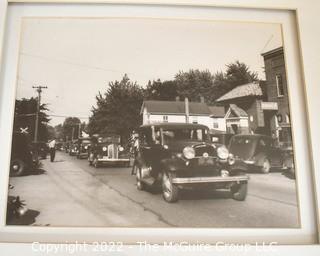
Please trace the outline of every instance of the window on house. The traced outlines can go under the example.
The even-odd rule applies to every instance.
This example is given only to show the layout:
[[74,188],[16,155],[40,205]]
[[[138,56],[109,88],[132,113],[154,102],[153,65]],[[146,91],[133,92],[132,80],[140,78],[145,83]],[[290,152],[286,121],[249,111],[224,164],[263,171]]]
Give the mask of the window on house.
[[165,115],[163,117],[163,122],[168,122],[168,117],[169,116]]
[[283,83],[283,79],[281,74],[277,74],[279,75],[276,75],[276,79],[277,91],[278,97],[280,97],[284,96],[284,90]]
[[214,122],[213,124],[213,128],[219,128],[219,126],[218,122]]

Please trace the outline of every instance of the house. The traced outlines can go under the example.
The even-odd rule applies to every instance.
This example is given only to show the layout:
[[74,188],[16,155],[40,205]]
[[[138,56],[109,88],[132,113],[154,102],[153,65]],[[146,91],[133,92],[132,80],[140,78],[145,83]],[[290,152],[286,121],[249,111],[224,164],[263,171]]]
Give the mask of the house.
[[292,146],[291,126],[290,119],[289,101],[287,83],[285,65],[283,46],[264,53],[261,55],[264,59],[266,78],[266,85],[268,105],[265,106],[267,114],[267,118],[269,122],[271,133],[278,141],[281,146]]
[[143,124],[157,123],[162,122],[189,123],[196,123],[205,125],[209,127],[209,129],[220,131],[225,131],[226,129],[224,117],[224,109],[220,107],[208,107],[207,103],[201,102],[189,102],[187,98],[185,101],[160,101],[152,100],[144,101],[142,105],[140,114],[142,115]]
[[216,100],[216,103],[220,105],[225,107],[226,113],[225,119],[226,119],[227,132],[234,133],[257,133],[268,134],[269,127],[266,123],[264,113],[262,106],[266,99],[265,85],[263,81],[258,82],[254,82],[241,85],[236,87]]

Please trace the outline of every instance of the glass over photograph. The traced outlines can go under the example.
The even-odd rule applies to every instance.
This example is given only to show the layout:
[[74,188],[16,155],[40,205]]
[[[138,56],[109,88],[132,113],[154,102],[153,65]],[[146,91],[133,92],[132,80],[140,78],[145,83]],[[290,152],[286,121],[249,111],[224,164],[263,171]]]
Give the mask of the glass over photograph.
[[21,25],[21,31],[11,155],[6,224],[57,227],[129,227],[258,228],[300,228],[300,223],[293,141],[291,130],[289,99],[290,86],[287,82],[281,24],[226,21],[131,18],[23,18]]

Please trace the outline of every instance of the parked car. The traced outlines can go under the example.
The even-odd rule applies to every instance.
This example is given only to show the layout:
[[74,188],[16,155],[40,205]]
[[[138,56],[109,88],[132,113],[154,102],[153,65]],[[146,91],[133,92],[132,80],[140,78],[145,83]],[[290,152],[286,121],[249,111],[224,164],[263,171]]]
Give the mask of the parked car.
[[72,140],[74,141],[71,141],[69,145],[70,145],[69,148],[69,155],[72,156],[76,156],[78,153],[79,148],[78,147],[78,141],[76,140]]
[[243,159],[244,162],[248,165],[249,169],[253,169],[261,171],[263,173],[269,173],[271,168],[284,168],[284,151],[280,147],[275,145],[272,137],[264,135],[255,134],[251,135],[234,135],[230,141],[229,147],[229,151],[237,158]]
[[247,192],[247,185],[249,177],[234,166],[235,160],[224,145],[215,145],[210,139],[208,127],[199,124],[169,123],[157,123],[159,124],[142,125],[139,130],[139,150],[133,167],[136,174],[137,190],[143,190],[150,186],[161,189],[165,201],[170,202],[176,202],[179,198],[179,193],[180,189],[193,188],[230,189],[232,196],[235,200],[245,200]]
[[13,132],[12,145],[11,153],[10,172],[10,176],[21,176],[25,174],[27,170],[32,169],[35,163],[36,163],[37,159],[34,158],[34,155],[32,151],[32,147],[31,140],[29,136],[29,135],[17,132]]
[[79,138],[77,142],[78,145],[77,146],[78,149],[77,154],[77,158],[82,159],[80,158],[85,158],[87,159],[89,155],[89,149],[91,145],[91,138]]
[[120,165],[129,166],[130,162],[128,155],[125,151],[124,147],[120,145],[120,135],[103,135],[105,136],[92,137],[92,143],[90,149],[90,153],[88,158],[89,164],[97,168],[103,165],[109,164],[110,165]]

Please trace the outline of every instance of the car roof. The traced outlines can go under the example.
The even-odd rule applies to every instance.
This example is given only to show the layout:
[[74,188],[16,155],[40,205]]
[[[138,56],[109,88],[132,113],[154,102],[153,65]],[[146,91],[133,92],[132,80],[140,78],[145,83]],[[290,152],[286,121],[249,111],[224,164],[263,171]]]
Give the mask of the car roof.
[[208,127],[204,125],[199,124],[187,123],[155,123],[151,124],[146,124],[139,127],[142,128],[149,128],[153,126],[154,127],[171,128],[193,128],[208,129]]

